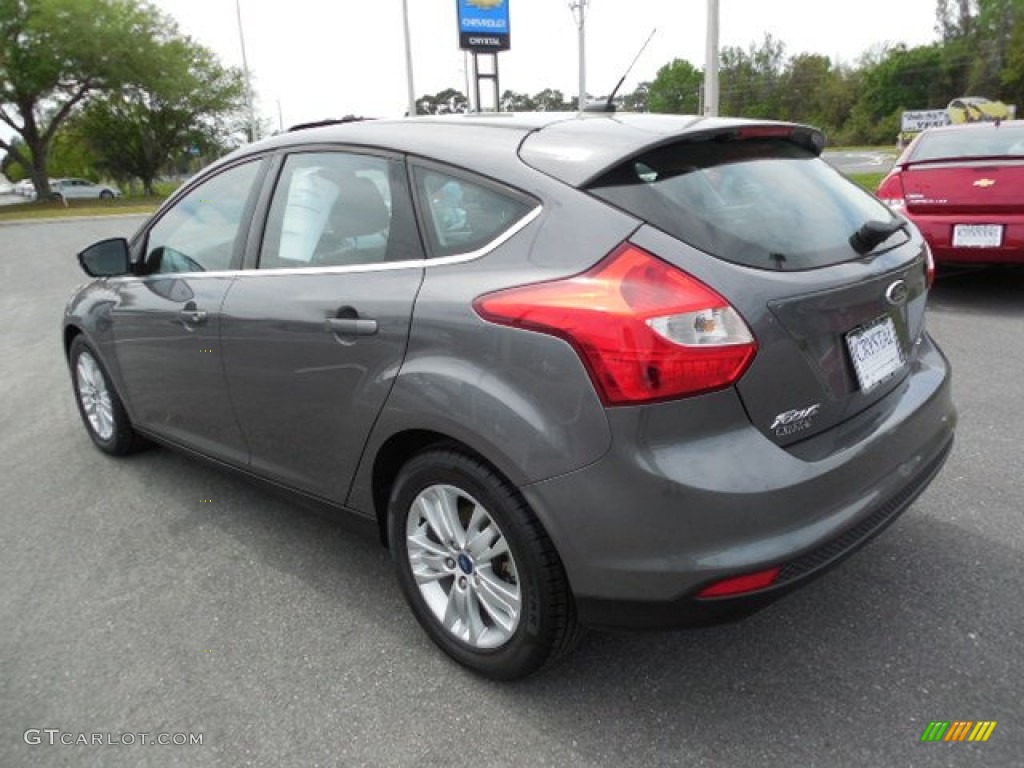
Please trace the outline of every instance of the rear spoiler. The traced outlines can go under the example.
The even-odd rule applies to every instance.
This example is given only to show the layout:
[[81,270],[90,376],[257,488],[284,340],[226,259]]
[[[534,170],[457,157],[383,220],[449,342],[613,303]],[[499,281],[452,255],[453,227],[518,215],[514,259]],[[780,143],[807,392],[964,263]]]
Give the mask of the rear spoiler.
[[716,128],[673,136],[660,141],[651,143],[630,154],[617,158],[613,164],[592,174],[580,186],[585,187],[602,177],[614,168],[656,149],[670,145],[713,141],[722,142],[744,141],[762,139],[776,139],[790,142],[820,156],[826,144],[825,136],[820,130],[804,125],[767,122],[763,124],[754,124]]
[[900,169],[904,170],[913,166],[951,164],[982,162],[1017,161],[1024,165],[1024,155],[980,155],[949,157],[930,158],[918,159],[908,159],[896,164]]

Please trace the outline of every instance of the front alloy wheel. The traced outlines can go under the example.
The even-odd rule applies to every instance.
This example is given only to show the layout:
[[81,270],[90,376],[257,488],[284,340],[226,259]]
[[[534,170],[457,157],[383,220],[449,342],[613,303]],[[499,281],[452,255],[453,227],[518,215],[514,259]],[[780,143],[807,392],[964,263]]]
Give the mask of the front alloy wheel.
[[95,445],[108,454],[123,455],[136,451],[145,444],[132,427],[128,414],[95,350],[79,335],[73,341],[69,350],[69,360],[76,403],[88,433]]
[[411,459],[398,474],[389,500],[389,543],[403,593],[419,623],[440,649],[465,666],[492,679],[508,680],[526,676],[572,649],[578,637],[574,603],[562,564],[543,528],[516,488],[487,464],[455,448],[435,447]]
[[78,354],[75,373],[78,399],[88,423],[92,430],[100,440],[107,441],[114,435],[114,421],[111,394],[99,365],[89,349]]

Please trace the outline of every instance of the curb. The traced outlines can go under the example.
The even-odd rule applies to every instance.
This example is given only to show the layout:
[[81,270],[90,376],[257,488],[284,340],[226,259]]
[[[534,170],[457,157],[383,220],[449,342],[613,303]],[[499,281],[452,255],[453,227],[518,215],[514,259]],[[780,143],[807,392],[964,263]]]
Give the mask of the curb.
[[44,223],[72,223],[91,220],[102,219],[116,219],[143,218],[151,216],[153,212],[141,212],[139,213],[109,214],[90,216],[74,216],[20,219],[6,220],[0,220],[0,227],[28,225]]

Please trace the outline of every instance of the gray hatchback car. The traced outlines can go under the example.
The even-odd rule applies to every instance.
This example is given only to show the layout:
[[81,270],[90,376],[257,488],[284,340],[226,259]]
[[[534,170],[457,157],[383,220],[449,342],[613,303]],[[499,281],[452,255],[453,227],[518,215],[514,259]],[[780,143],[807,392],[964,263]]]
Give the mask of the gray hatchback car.
[[571,649],[581,627],[674,628],[747,615],[821,573],[891,523],[933,479],[951,449],[955,423],[948,363],[925,331],[925,306],[933,270],[927,245],[913,227],[822,162],[823,135],[810,127],[780,123],[672,116],[531,114],[365,122],[305,128],[246,147],[208,168],[178,192],[132,238],[101,241],[78,255],[83,269],[96,279],[73,295],[64,316],[63,339],[78,405],[92,442],[110,454],[123,455],[151,440],[199,455],[371,525],[392,553],[401,589],[422,627],[444,652],[483,675],[504,680],[528,674]]

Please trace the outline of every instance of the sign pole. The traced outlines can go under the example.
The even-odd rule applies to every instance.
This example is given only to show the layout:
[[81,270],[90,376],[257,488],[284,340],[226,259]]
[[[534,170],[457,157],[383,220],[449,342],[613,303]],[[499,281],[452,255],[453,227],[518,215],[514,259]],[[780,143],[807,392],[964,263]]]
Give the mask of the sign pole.
[[704,114],[708,116],[718,116],[719,112],[719,0],[707,0],[707,32],[705,78],[704,101]]
[[407,88],[407,116],[412,117],[417,115],[416,101],[413,78],[413,67],[410,29],[408,11],[408,0],[402,0],[402,5],[404,29],[405,54],[406,62]]
[[578,111],[582,113],[586,105],[586,77],[585,42],[585,19],[587,7],[589,0],[573,0],[570,6],[578,25],[578,54],[579,58],[578,69],[579,84],[578,89]]
[[[491,80],[494,92],[494,111],[501,111],[498,65],[498,53],[510,49],[510,29],[509,0],[456,0],[457,23],[460,49],[472,54],[473,70],[473,92],[466,94],[476,112],[485,112],[481,95],[480,80]],[[492,65],[488,71],[481,71],[481,55],[485,62],[490,61]],[[469,77],[467,64],[467,90],[469,90]]]

